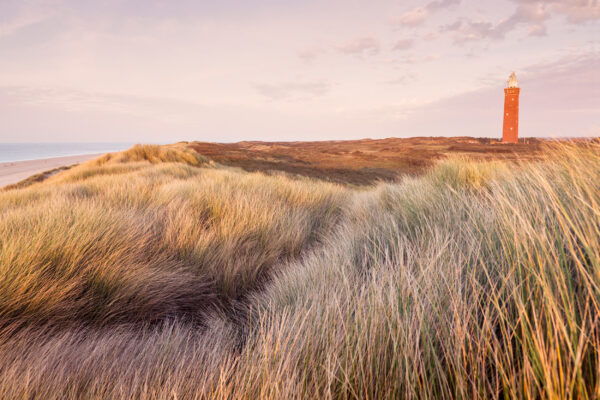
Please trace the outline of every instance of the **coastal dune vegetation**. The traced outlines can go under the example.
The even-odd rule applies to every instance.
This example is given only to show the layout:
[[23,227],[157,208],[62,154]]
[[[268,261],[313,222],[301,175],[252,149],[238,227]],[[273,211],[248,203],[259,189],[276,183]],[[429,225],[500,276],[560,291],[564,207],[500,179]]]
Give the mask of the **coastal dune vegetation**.
[[216,163],[183,144],[167,146],[140,146],[85,163],[28,186],[0,191],[0,398],[80,399],[309,398],[600,398],[600,148],[599,144],[549,145],[537,161],[477,161],[453,157],[442,160],[422,174],[387,183],[359,187],[282,174],[251,173]]

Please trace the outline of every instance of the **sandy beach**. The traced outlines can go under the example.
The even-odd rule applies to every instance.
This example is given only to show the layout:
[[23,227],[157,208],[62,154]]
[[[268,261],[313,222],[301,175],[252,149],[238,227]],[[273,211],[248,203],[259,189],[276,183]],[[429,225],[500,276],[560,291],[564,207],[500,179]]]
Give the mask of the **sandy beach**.
[[23,180],[33,175],[56,168],[80,163],[100,156],[102,154],[84,154],[86,155],[81,155],[58,157],[45,159],[9,162],[0,163],[0,188]]

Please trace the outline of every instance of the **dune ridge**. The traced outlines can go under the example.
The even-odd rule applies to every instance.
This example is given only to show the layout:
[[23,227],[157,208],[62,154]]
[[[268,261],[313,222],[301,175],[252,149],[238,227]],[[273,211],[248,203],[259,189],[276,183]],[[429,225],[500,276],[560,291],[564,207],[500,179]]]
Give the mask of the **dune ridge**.
[[249,172],[217,162],[208,155],[194,155],[187,143],[166,147],[140,147],[85,163],[22,189],[0,191],[0,398],[74,399],[79,398],[151,399],[168,398],[592,398],[600,391],[600,312],[600,149],[596,143],[553,145],[532,160],[477,160],[454,156],[438,161],[418,175],[372,186],[357,187],[303,177]]

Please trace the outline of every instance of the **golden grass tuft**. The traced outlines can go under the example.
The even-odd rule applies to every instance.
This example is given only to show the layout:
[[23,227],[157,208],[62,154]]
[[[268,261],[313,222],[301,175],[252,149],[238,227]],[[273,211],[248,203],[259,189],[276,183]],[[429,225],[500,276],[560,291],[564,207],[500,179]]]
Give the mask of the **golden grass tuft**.
[[89,165],[95,165],[100,166],[105,164],[118,163],[125,163],[146,161],[153,164],[169,162],[182,163],[194,166],[199,166],[209,164],[209,160],[197,152],[189,148],[183,144],[163,145],[146,145],[138,144],[125,151],[116,153],[109,153],[90,162]]

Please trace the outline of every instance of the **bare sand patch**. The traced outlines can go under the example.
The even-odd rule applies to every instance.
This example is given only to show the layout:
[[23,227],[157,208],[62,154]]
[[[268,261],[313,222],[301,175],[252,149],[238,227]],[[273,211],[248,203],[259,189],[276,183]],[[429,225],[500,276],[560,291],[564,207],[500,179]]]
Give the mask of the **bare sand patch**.
[[35,160],[19,161],[0,163],[0,187],[19,182],[33,175],[60,167],[76,164],[95,158],[102,154],[86,154],[84,155],[80,155],[59,157]]

